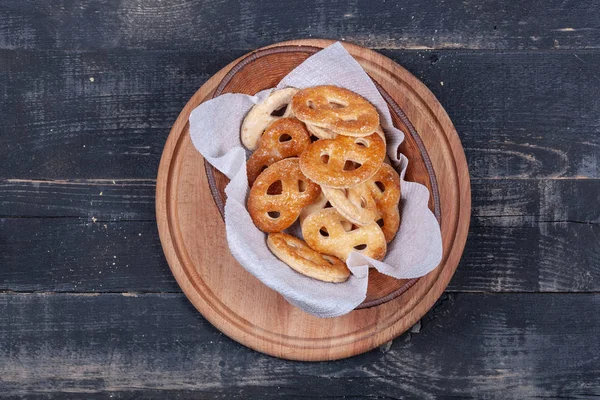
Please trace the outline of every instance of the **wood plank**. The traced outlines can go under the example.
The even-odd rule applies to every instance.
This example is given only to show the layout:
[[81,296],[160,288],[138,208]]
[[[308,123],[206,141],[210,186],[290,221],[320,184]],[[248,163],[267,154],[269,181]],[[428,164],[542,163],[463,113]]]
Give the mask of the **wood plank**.
[[471,179],[472,193],[472,226],[531,226],[538,222],[559,222],[600,223],[600,207],[589,207],[600,199],[600,180],[595,179]]
[[350,359],[325,363],[303,363],[282,361],[245,348],[221,334],[199,315],[181,294],[150,294],[133,297],[116,294],[86,295],[2,294],[0,298],[0,389],[4,395],[58,395],[64,392],[85,394],[105,391],[156,398],[181,391],[184,397],[219,398],[249,398],[253,396],[269,399],[292,397],[359,398],[500,397],[504,398],[592,396],[600,395],[599,343],[600,327],[597,310],[600,305],[600,294],[572,294],[550,295],[516,294],[489,295],[477,294],[453,294],[444,296],[413,330],[394,341],[389,349],[376,350]]
[[[179,290],[163,257],[154,220],[154,181],[109,181],[88,181],[43,182],[35,181],[0,181],[0,207],[4,214],[0,226],[0,290],[23,291],[147,291],[170,292]],[[600,181],[588,179],[528,180],[477,180],[472,181],[473,199],[473,215],[470,235],[462,261],[449,287],[453,291],[600,291],[600,262],[599,258],[600,209],[591,206],[600,196]]]
[[[0,193],[1,217],[48,217],[53,218],[62,217],[81,218],[89,222],[94,218],[101,221],[118,221],[122,220],[155,221],[155,209],[154,202],[156,183],[155,179],[139,180],[114,180],[110,179],[45,181],[41,180],[6,179],[0,181]],[[531,225],[536,222],[577,222],[600,223],[600,208],[591,206],[600,196],[600,179],[472,179],[472,226],[489,226],[525,224]]]
[[449,290],[459,291],[514,292],[596,292],[600,289],[600,224],[558,222],[554,223],[538,222],[530,226],[524,225],[511,226],[507,220],[506,226],[490,227],[472,227],[461,262],[449,286]]
[[117,222],[106,222],[75,218],[11,218],[0,220],[0,290],[33,291],[120,292],[155,291],[180,292],[164,258],[157,231],[156,222],[137,221]]
[[120,178],[155,178],[159,160],[171,125],[188,99],[203,82],[222,67],[223,60],[216,60],[205,53],[188,53],[184,60],[168,52],[97,52],[91,53],[2,51],[0,55],[0,108],[4,117],[0,125],[0,139],[4,144],[0,150],[0,176],[10,178]]
[[597,16],[599,11],[598,3],[590,0],[576,2],[556,0],[532,3],[490,3],[483,0],[421,1],[402,3],[380,0],[363,2],[336,0],[325,2],[314,0],[285,4],[253,0],[237,3],[209,0],[194,2],[182,0],[144,2],[143,6],[128,2],[102,1],[63,2],[58,7],[52,0],[36,1],[11,0],[2,2],[0,10],[0,48],[59,49],[154,49],[185,50],[234,48],[247,50],[285,40],[314,37],[323,37],[348,40],[371,47],[404,48],[540,49],[564,48],[568,49],[599,48],[600,38]]
[[0,181],[0,193],[1,217],[81,218],[86,221],[117,221],[122,220],[155,221],[155,209],[154,204],[156,185],[155,179],[141,180],[118,180],[107,179],[85,180],[64,180],[56,181],[9,179]]
[[[113,52],[15,51],[0,50],[0,109],[5,117],[0,122],[0,141],[7,144],[0,147],[0,178],[45,179],[117,178],[154,179],[163,147],[172,123],[185,103],[207,78],[243,52],[229,50],[180,53],[175,57],[169,52],[117,51]],[[465,148],[472,178],[600,177],[600,122],[597,117],[600,84],[595,67],[600,64],[600,53],[582,52],[498,52],[440,51],[383,51],[422,79],[443,104],[457,128]]]
[[[95,222],[82,218],[0,218],[0,290],[21,291],[118,292],[180,292],[179,288],[173,278],[163,255],[154,221]],[[515,222],[515,217],[495,217],[487,220],[491,225],[472,225],[463,257],[456,273],[449,286],[450,291],[521,292],[599,292],[600,286],[600,224],[567,222]]]

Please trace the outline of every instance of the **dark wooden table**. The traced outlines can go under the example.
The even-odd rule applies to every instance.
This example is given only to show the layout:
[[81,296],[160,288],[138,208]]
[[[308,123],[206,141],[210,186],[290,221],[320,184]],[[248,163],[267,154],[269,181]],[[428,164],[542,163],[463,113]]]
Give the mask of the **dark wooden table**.
[[[137,1],[3,0],[0,11],[0,396],[31,399],[161,398],[373,398],[488,397],[511,398],[600,396],[600,4],[596,1],[493,2],[480,0],[399,2],[388,0],[357,1],[245,2],[169,0]],[[411,331],[375,351],[351,359],[326,363],[287,362],[251,351],[220,334],[188,302],[174,280],[161,251],[154,214],[155,177],[161,152],[170,128],[181,108],[206,79],[233,59],[257,47],[284,40],[308,37],[343,39],[378,50],[410,70],[433,91],[453,119],[465,148],[472,178],[473,214],[467,247],[454,279],[439,302]]]

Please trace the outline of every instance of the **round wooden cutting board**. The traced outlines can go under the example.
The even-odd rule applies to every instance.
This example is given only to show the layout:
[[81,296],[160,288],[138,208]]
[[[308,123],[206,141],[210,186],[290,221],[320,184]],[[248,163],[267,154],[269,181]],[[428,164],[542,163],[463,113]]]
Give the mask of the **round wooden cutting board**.
[[321,319],[308,314],[289,304],[277,293],[268,288],[241,267],[229,252],[222,213],[225,198],[223,191],[228,179],[205,162],[190,140],[188,118],[191,111],[201,103],[223,93],[239,93],[254,94],[260,90],[276,86],[285,75],[307,58],[333,41],[312,39],[280,43],[257,50],[234,61],[217,73],[198,90],[186,105],[173,126],[164,149],[157,177],[156,209],[160,238],[169,265],[177,281],[188,298],[209,321],[229,337],[253,349],[281,358],[314,361],[339,359],[362,353],[389,341],[409,328],[426,313],[442,293],[456,269],[466,241],[470,217],[470,185],[467,164],[456,130],[440,103],[420,81],[393,61],[371,50],[347,43],[342,43],[371,77],[388,104],[394,124],[407,134],[400,151],[410,159],[406,179],[427,185],[431,194],[429,205],[440,222],[443,244],[443,259],[438,267],[422,278],[410,280],[397,280],[371,270],[366,302],[350,313],[337,318]]

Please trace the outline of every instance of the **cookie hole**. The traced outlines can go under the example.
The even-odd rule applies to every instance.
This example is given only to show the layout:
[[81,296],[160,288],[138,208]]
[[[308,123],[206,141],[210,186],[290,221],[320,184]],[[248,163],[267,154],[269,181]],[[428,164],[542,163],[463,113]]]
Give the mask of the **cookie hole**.
[[326,255],[322,255],[323,259],[325,259],[329,264],[333,265],[334,263],[332,259],[328,256]]
[[284,134],[279,137],[279,142],[284,143],[282,142],[287,142],[292,140],[292,137],[288,134]]
[[321,162],[324,164],[328,164],[329,160],[329,158],[330,158],[328,154],[323,154],[325,155],[321,155]]
[[354,246],[354,249],[359,251],[363,250],[367,248],[367,244],[359,244],[361,245]]
[[328,200],[325,204],[324,208],[332,208],[332,206],[330,202]]
[[270,115],[276,117],[282,117],[285,113],[287,109],[288,105],[287,104],[273,111],[272,111]]
[[381,227],[384,227],[384,222],[383,218],[380,218],[380,219],[375,222]]
[[379,189],[382,192],[386,191],[385,190],[385,185],[380,181],[376,181],[375,184]]
[[365,208],[367,206],[367,202],[365,198],[363,197],[361,197],[360,200],[360,204],[361,208]]
[[355,140],[355,144],[356,144],[360,147],[368,148],[369,146],[369,141],[363,138],[358,138],[356,139]]
[[276,211],[270,211],[266,213],[270,218],[274,219],[278,219],[280,216],[280,212]]
[[346,106],[348,105],[333,101],[329,101],[329,104],[332,109],[338,109],[348,107]]
[[362,164],[355,161],[350,160],[346,160],[346,161],[343,168],[344,171],[353,171],[361,167],[362,165]]
[[359,228],[359,226],[354,224],[353,223],[350,227],[349,231],[351,232],[352,231],[358,230]]
[[329,237],[329,235],[328,231],[326,227],[322,227],[319,231],[320,235],[324,237]]
[[307,102],[307,106],[311,109],[315,109],[316,107],[314,103],[310,100]]
[[302,180],[298,180],[298,191],[301,193],[305,191],[307,187],[307,185],[306,181]]
[[281,180],[278,180],[274,182],[268,187],[267,192],[268,195],[278,195],[282,194],[282,184]]
[[317,141],[318,140],[320,139],[317,136],[313,135],[310,136],[310,141],[313,142]]

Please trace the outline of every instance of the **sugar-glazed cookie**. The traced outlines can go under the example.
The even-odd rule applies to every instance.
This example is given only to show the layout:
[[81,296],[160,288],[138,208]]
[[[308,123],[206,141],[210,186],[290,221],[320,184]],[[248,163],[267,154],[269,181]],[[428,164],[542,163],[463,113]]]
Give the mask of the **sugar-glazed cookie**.
[[249,183],[251,187],[255,180],[262,171],[272,164],[283,159],[298,156],[303,152],[310,143],[310,135],[304,124],[295,118],[282,118],[272,123],[265,131],[260,140],[258,149],[249,157],[246,165]]
[[303,241],[293,236],[283,233],[269,233],[267,240],[267,245],[274,255],[297,272],[315,279],[327,282],[344,282],[349,278],[350,272],[345,263],[338,258],[328,255],[323,255],[312,249]]
[[291,105],[294,115],[305,123],[327,129],[338,134],[353,136],[367,136],[375,132],[379,124],[379,115],[374,106],[361,96],[347,89],[334,86],[327,85],[307,88],[301,90],[294,95]]
[[303,207],[313,202],[319,195],[321,191],[319,186],[305,177],[300,170],[298,158],[288,158],[273,164],[259,175],[250,191],[247,206],[254,223],[259,229],[265,232],[280,232],[287,228],[294,223]]
[[[263,133],[271,123],[279,119],[292,116],[292,111],[289,105],[293,96],[299,90],[294,88],[284,88],[286,89],[275,90],[261,103],[254,105],[248,113],[242,123],[241,130],[241,139],[244,146],[250,150],[254,150],[258,147],[260,139]],[[281,116],[277,115],[277,111],[287,106],[284,113]]]

